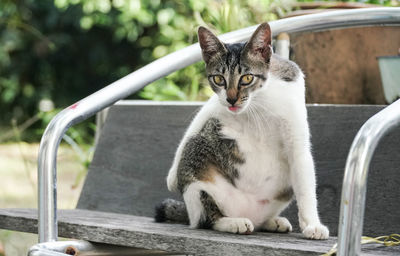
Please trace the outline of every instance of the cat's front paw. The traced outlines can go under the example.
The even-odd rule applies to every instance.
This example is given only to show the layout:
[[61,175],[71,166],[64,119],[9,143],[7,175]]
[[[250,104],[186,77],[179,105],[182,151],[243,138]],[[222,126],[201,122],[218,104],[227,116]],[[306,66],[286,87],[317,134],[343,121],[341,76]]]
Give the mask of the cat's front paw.
[[254,231],[254,227],[252,223],[249,219],[245,218],[240,218],[222,217],[215,222],[213,226],[213,229],[218,231],[225,232],[241,234],[249,234],[253,232]]
[[317,224],[315,225],[310,225],[306,226],[303,230],[303,234],[306,238],[310,239],[321,240],[328,239],[329,237],[329,231],[327,227],[321,224]]
[[292,231],[292,226],[288,220],[284,217],[277,217],[266,221],[263,226],[263,230],[271,232],[287,233]]

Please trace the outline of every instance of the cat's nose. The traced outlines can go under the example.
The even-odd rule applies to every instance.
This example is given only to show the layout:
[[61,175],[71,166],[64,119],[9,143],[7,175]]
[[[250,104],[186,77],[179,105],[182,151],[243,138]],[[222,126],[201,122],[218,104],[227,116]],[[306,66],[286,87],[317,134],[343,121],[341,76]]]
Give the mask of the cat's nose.
[[231,104],[232,105],[233,105],[237,102],[237,98],[227,98],[227,100],[226,98],[227,102]]

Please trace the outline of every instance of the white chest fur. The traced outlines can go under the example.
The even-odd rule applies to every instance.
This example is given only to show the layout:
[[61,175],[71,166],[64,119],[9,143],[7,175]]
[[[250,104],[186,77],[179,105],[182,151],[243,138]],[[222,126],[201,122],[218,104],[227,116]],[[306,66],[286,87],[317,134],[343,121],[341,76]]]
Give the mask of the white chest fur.
[[263,131],[259,131],[254,128],[253,120],[247,120],[249,116],[245,116],[240,120],[235,119],[235,126],[232,119],[221,119],[223,127],[222,132],[226,137],[234,139],[237,143],[240,153],[243,155],[244,163],[236,166],[239,172],[239,177],[235,182],[236,187],[244,192],[255,194],[261,197],[267,197],[273,195],[276,190],[280,190],[282,186],[288,186],[288,177],[289,173],[288,159],[283,144],[284,142],[280,132],[281,132],[279,120],[274,118],[264,118],[260,125]]
[[227,216],[240,216],[249,218],[256,226],[261,225],[266,218],[270,218],[279,213],[282,207],[284,208],[288,202],[278,202],[275,198],[279,193],[290,186],[288,158],[284,149],[280,128],[281,125],[277,119],[271,118],[265,118],[258,124],[262,129],[262,133],[255,128],[252,118],[246,115],[233,117],[232,116],[221,116],[220,120],[222,124],[222,133],[227,137],[235,140],[237,144],[245,162],[236,166],[239,173],[239,177],[235,181],[234,187],[223,179],[217,179],[215,185],[218,189],[214,196],[221,207]]

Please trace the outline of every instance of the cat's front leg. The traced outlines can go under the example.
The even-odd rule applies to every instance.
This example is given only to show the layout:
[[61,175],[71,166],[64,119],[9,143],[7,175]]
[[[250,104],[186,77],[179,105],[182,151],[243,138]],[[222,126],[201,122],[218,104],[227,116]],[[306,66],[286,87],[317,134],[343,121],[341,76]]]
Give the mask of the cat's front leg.
[[287,132],[289,144],[287,149],[289,153],[288,157],[290,168],[290,176],[298,207],[299,213],[299,224],[304,236],[310,239],[327,239],[329,236],[329,229],[321,223],[318,215],[316,193],[316,186],[314,162],[311,153],[308,125],[306,117],[301,118],[298,117],[293,119],[296,121],[297,119],[297,123],[289,123]]
[[294,165],[291,171],[291,175],[292,185],[294,190],[299,212],[299,221],[300,227],[303,232],[304,236],[310,239],[327,239],[329,236],[329,231],[326,226],[322,225],[319,218],[317,208],[315,174],[313,160],[310,152],[304,152],[302,155],[298,155],[298,159],[294,160]]
[[177,176],[178,168],[184,148],[189,138],[198,133],[201,129],[207,120],[209,120],[212,116],[213,110],[215,109],[215,105],[218,104],[218,98],[214,94],[209,100],[201,109],[197,114],[185,133],[185,134],[177,149],[173,162],[168,174],[167,179],[167,186],[170,191],[175,192],[179,191],[178,185],[178,181]]

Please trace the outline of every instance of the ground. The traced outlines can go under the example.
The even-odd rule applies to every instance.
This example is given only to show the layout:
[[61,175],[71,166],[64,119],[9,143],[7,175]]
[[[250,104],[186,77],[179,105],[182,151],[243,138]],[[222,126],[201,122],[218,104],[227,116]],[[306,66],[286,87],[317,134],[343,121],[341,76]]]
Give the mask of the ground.
[[[39,144],[12,143],[14,144],[0,144],[0,208],[37,208],[37,156]],[[58,155],[58,178],[58,208],[67,209],[75,208],[82,187],[84,174],[86,173],[84,165],[80,161],[78,155],[67,145],[61,144]],[[3,255],[11,256],[16,255],[26,255],[29,247],[37,243],[37,235],[3,230],[0,230],[0,256]]]

